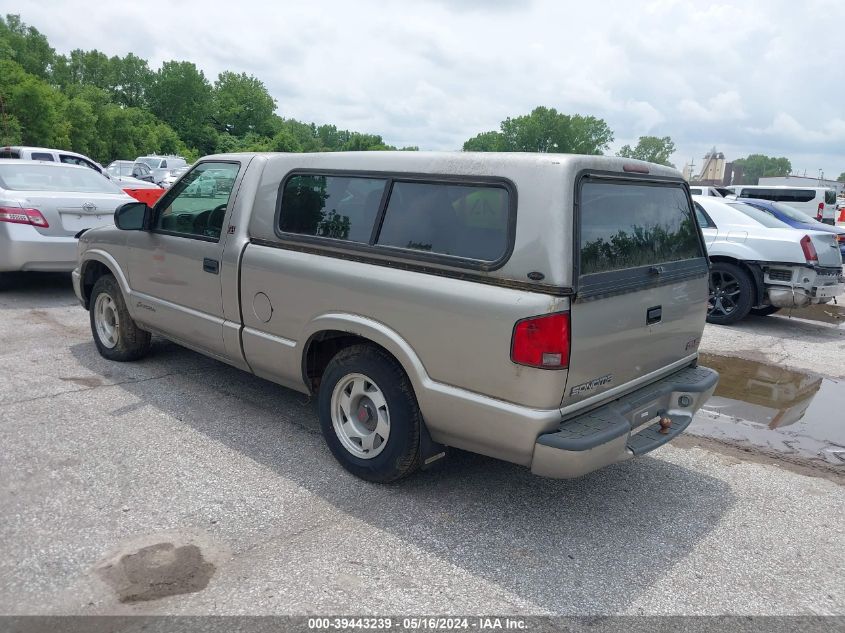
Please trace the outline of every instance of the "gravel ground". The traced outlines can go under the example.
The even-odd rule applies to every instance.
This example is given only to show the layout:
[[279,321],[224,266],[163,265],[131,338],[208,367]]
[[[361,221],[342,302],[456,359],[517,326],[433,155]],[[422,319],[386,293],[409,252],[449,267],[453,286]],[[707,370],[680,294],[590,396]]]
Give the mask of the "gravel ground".
[[[442,466],[395,485],[377,486],[354,479],[337,465],[322,442],[312,405],[302,396],[159,339],[147,360],[132,364],[109,363],[96,354],[85,313],[75,301],[67,277],[38,275],[0,293],[0,577],[0,614],[326,614],[512,613],[517,614],[845,614],[845,490],[841,483],[702,448],[664,447],[647,456],[571,482],[539,479],[518,466],[455,451]],[[844,330],[835,325],[768,316],[731,328],[708,327],[702,346],[705,351],[770,360],[843,378]]]

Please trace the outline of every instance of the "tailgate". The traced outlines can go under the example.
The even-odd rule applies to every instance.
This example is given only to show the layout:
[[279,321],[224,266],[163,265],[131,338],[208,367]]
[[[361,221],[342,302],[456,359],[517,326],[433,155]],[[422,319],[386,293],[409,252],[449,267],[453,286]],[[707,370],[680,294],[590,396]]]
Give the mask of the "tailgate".
[[704,325],[708,293],[708,265],[704,247],[686,190],[681,181],[634,178],[621,175],[617,176],[587,175],[578,184],[577,222],[579,229],[577,296],[571,307],[571,351],[567,384],[562,404],[566,406],[652,374],[668,371],[696,352]]

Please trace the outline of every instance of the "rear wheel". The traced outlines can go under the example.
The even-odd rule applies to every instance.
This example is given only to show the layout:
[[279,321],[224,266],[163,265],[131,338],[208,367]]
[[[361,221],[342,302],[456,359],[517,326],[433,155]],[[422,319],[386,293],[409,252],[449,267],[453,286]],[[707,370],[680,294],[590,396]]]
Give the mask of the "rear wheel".
[[777,312],[782,308],[770,305],[768,306],[751,308],[750,314],[758,316],[768,316]]
[[419,447],[422,418],[411,384],[398,362],[384,351],[367,345],[355,345],[342,350],[330,361],[322,377],[318,399],[318,407],[321,430],[332,453],[345,469],[363,479],[374,482],[387,483],[407,476],[419,467]]
[[121,362],[137,360],[146,355],[150,348],[151,335],[137,326],[129,314],[118,283],[112,275],[104,275],[95,282],[91,295],[89,311],[92,332],[95,343],[100,354],[107,359]]
[[754,290],[753,282],[750,276],[739,266],[725,262],[713,262],[711,266],[710,279],[710,291],[708,303],[707,322],[715,324],[727,325],[735,323],[745,317],[751,309]]

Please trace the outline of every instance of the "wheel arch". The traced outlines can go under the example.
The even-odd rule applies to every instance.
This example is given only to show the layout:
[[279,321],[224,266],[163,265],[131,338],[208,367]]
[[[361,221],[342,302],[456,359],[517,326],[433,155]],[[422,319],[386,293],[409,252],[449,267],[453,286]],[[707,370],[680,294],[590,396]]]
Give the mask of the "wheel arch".
[[422,363],[410,346],[399,334],[384,324],[365,317],[349,314],[327,314],[312,320],[303,338],[307,342],[302,346],[301,369],[303,382],[311,393],[315,393],[319,384],[319,379],[332,357],[343,348],[356,344],[369,344],[381,349],[395,359],[404,370],[418,395],[428,378]]
[[749,274],[754,285],[755,295],[752,302],[752,307],[760,305],[764,301],[765,295],[765,291],[762,270],[758,262],[750,262],[730,256],[724,255],[715,255],[709,257],[711,263],[720,262],[736,265]]
[[129,288],[127,280],[116,260],[109,253],[99,250],[90,250],[85,252],[85,258],[80,265],[80,288],[84,307],[89,310],[91,292],[96,281],[105,274],[111,274],[117,281],[124,296],[128,295]]

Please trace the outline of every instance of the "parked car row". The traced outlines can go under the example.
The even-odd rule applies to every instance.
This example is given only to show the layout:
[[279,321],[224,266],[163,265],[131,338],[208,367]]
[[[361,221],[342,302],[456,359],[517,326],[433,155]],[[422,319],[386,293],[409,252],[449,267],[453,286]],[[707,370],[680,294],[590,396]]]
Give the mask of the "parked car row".
[[188,164],[183,157],[173,155],[163,156],[153,155],[137,157],[134,161],[124,160],[114,160],[105,168],[99,163],[88,157],[78,153],[65,150],[38,147],[16,146],[5,146],[0,149],[0,158],[11,159],[20,159],[51,162],[57,162],[85,166],[109,178],[118,179],[130,178],[157,185],[163,183],[174,171],[186,168]]
[[69,151],[46,148],[17,146],[7,146],[0,149],[0,158],[9,159],[19,159],[79,165],[92,169],[119,185],[127,193],[138,200],[153,205],[163,192],[167,188],[181,175],[187,171],[186,160],[177,156],[143,156],[133,160],[114,160],[106,168],[84,155]]

